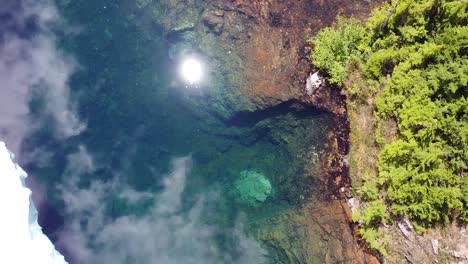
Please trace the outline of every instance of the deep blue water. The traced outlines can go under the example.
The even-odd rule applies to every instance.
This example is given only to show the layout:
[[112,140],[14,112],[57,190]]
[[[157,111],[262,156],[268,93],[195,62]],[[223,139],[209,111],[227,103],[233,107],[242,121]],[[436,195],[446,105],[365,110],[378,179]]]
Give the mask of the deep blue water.
[[[40,211],[40,223],[70,263],[256,263],[271,262],[276,252],[253,235],[262,227],[256,226],[256,221],[273,217],[286,208],[293,208],[316,192],[314,179],[302,176],[306,173],[299,155],[313,148],[322,149],[325,139],[328,116],[312,109],[292,110],[290,102],[257,113],[242,113],[229,120],[223,120],[209,111],[209,104],[201,111],[186,103],[185,97],[193,93],[180,82],[176,62],[170,58],[169,49],[172,40],[166,36],[161,26],[144,10],[137,8],[135,1],[64,1],[56,1],[61,20],[52,25],[53,42],[58,54],[67,54],[74,62],[74,70],[68,75],[69,103],[83,127],[79,132],[63,136],[56,135],[63,125],[44,112],[51,103],[47,93],[39,89],[28,101],[30,119],[37,120],[22,140],[23,165],[30,174],[35,189]],[[260,206],[253,208],[238,203],[232,189],[242,170],[257,171],[267,176],[273,187],[272,194]],[[40,34],[41,30],[28,25],[25,30]],[[317,143],[313,145],[301,144],[301,140]]]

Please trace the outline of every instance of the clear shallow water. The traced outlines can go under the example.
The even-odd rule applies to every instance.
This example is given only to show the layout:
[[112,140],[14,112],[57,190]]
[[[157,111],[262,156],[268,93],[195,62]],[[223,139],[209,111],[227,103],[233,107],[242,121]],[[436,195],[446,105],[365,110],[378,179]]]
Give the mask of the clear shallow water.
[[[46,196],[48,206],[43,205],[41,222],[58,247],[71,263],[253,263],[274,262],[276,251],[256,235],[262,232],[262,224],[269,223],[268,230],[278,224],[264,219],[273,219],[282,212],[294,209],[318,192],[314,170],[305,168],[307,162],[318,158],[326,137],[328,116],[309,109],[292,110],[291,102],[258,113],[241,113],[231,120],[221,120],[204,104],[202,112],[186,101],[194,92],[186,89],[178,80],[176,62],[169,58],[171,40],[166,37],[162,29],[144,10],[138,9],[132,1],[57,1],[62,22],[56,26],[57,49],[69,54],[77,65],[69,80],[70,99],[80,121],[87,126],[78,133],[65,137],[57,137],[55,121],[45,118],[41,110],[50,103],[49,98],[38,93],[30,102],[31,113],[40,121],[23,143],[23,153],[40,153],[33,159],[24,159],[26,169],[37,184],[36,193]],[[264,203],[255,208],[236,203],[235,184],[242,170],[257,171],[265,175],[272,183],[272,193]]]

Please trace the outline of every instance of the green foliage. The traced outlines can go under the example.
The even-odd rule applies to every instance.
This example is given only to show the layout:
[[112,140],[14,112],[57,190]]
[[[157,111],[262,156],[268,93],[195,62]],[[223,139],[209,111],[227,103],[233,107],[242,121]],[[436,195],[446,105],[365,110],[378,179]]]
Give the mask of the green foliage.
[[369,248],[370,248],[379,252],[384,255],[387,255],[387,253],[384,246],[384,241],[382,237],[381,231],[377,228],[371,227],[364,227],[360,229],[360,231],[361,237],[366,241],[368,242]]
[[463,179],[461,194],[462,192],[462,199],[464,203],[464,207],[461,212],[460,215],[460,220],[467,222],[468,222],[468,178],[466,175]]
[[365,62],[361,67],[368,78],[379,80],[386,75],[389,81],[375,101],[378,120],[393,119],[398,123],[399,139],[384,146],[379,156],[379,180],[381,190],[387,194],[392,214],[407,216],[423,226],[449,222],[459,212],[460,219],[466,221],[466,202],[460,176],[465,174],[468,167],[468,106],[466,98],[468,94],[468,32],[466,11],[468,2],[464,1],[405,1],[388,3],[369,20],[367,27],[372,30],[370,55],[361,59]]
[[385,204],[381,201],[379,200],[369,202],[364,212],[363,218],[365,226],[369,226],[374,225],[383,222],[385,222],[386,216],[386,208]]
[[356,191],[357,193],[363,200],[368,201],[373,201],[378,199],[379,191],[377,183],[376,184],[377,179],[367,174],[366,174],[362,176],[363,180],[363,184]]
[[367,241],[370,248],[378,251],[383,254],[385,254],[384,243],[378,225],[381,223],[385,223],[385,219],[387,218],[386,207],[384,202],[378,200],[367,203],[363,212],[357,211],[353,216],[354,221],[362,223],[360,231],[361,237],[366,241]]
[[314,50],[311,54],[310,58],[313,63],[320,69],[328,72],[330,76],[329,81],[334,84],[342,85],[347,75],[346,68],[347,64],[356,58],[360,57],[362,52],[360,48],[366,35],[365,28],[355,20],[348,20],[338,17],[336,24],[332,27],[325,28],[317,34],[315,38],[311,39],[310,41],[314,46]]
[[[374,36],[375,43],[379,43],[378,48],[369,58],[367,68],[368,78],[374,78],[383,74],[386,60],[392,59],[391,80],[375,101],[377,108],[376,114],[380,119],[391,118],[397,121],[400,139],[385,146],[379,157],[379,172],[380,182],[384,182],[393,214],[407,216],[423,225],[449,222],[453,213],[463,210],[464,204],[462,197],[460,176],[467,168],[468,157],[466,151],[468,144],[468,115],[466,98],[468,78],[468,61],[466,57],[466,49],[468,45],[468,27],[459,25],[460,21],[447,19],[446,14],[460,14],[453,11],[454,2],[458,2],[457,7],[463,9],[467,4],[462,5],[461,0],[448,3],[444,1],[400,1],[389,18],[386,28],[379,27]],[[376,20],[372,20],[375,30]],[[435,19],[430,20],[429,13]],[[382,20],[380,26],[386,23]]]
[[[362,223],[361,235],[374,249],[380,246],[373,240],[379,240],[378,225],[390,216],[404,216],[410,218],[421,231],[436,224],[444,224],[457,219],[468,223],[468,180],[466,175],[468,166],[468,0],[401,0],[389,1],[380,9],[374,12],[363,29],[353,22],[347,23],[340,20],[334,28],[328,28],[319,33],[315,41],[315,50],[311,57],[313,62],[320,68],[328,71],[334,83],[340,84],[348,77],[342,75],[352,62],[359,62],[359,68],[366,78],[363,83],[377,82],[381,84],[375,100],[375,116],[378,121],[376,133],[381,133],[382,122],[390,119],[396,121],[398,132],[397,139],[386,143],[379,134],[375,135],[381,145],[382,149],[378,157],[378,179],[364,178],[364,184],[356,191],[365,202],[364,211],[355,218]],[[349,40],[343,30],[348,23],[350,28],[359,28],[360,37],[351,34],[356,44],[350,49],[342,49],[343,42]],[[359,84],[349,88],[353,99],[363,85]],[[384,197],[387,207],[379,198]]]

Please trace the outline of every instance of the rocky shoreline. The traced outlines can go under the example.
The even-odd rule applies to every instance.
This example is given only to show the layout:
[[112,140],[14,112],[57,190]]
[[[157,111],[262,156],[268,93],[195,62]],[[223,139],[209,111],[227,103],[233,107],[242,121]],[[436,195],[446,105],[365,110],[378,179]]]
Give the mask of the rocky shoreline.
[[[216,121],[231,122],[241,115],[245,117],[263,112],[274,111],[279,107],[299,112],[308,108],[330,114],[332,118],[326,151],[321,154],[319,168],[311,160],[310,170],[319,175],[320,189],[318,196],[304,202],[294,210],[288,210],[275,219],[285,229],[281,232],[266,229],[258,231],[255,236],[270,248],[281,253],[276,261],[287,263],[312,263],[317,260],[326,263],[344,262],[349,263],[378,263],[377,259],[364,251],[352,229],[350,211],[346,202],[350,195],[350,181],[347,163],[349,126],[346,109],[345,98],[336,87],[327,84],[322,76],[313,88],[307,80],[316,71],[308,59],[311,49],[307,40],[324,27],[330,26],[338,15],[363,19],[382,1],[344,1],[340,0],[324,1],[284,1],[276,0],[258,1],[236,0],[232,1],[214,0],[201,5],[193,0],[172,0],[162,4],[154,5],[148,1],[140,0],[140,5],[165,28],[171,55],[176,62],[180,56],[193,53],[209,62],[207,66],[209,72],[203,94],[197,94],[186,91],[185,101],[196,114]],[[299,236],[291,241],[291,235]]]

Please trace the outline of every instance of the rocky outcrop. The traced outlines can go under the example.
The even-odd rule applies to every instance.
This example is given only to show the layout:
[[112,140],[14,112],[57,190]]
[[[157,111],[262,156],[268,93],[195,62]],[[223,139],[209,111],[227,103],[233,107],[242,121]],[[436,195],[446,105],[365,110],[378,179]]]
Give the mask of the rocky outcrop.
[[308,58],[311,49],[306,41],[322,28],[331,25],[337,15],[350,16],[361,18],[366,16],[379,1],[348,1],[336,0],[324,1],[320,0],[306,1],[254,0],[235,0],[231,1],[217,0],[206,1],[204,7],[193,0],[172,0],[155,6],[146,1],[140,0],[146,3],[145,8],[149,8],[168,33],[170,45],[178,47],[174,49],[196,53],[205,58],[209,72],[204,87],[203,105],[199,103],[200,97],[191,96],[191,102],[201,107],[209,100],[211,106],[221,118],[228,118],[238,111],[253,111],[267,108],[292,99],[297,99],[321,109],[332,112],[343,112],[343,105],[336,101],[332,88],[328,85],[312,94],[305,89],[308,76],[313,70]]
[[[223,12],[224,29],[220,35],[215,38],[216,44],[204,42],[199,47],[202,52],[207,51],[208,56],[212,56],[217,61],[221,62],[228,71],[235,74],[225,75],[230,86],[217,87],[226,91],[221,94],[234,94],[240,103],[231,105],[227,114],[240,110],[248,110],[263,109],[294,98],[307,102],[313,103],[317,107],[334,112],[342,110],[335,109],[342,106],[333,101],[329,91],[321,91],[324,96],[319,93],[312,97],[304,89],[307,77],[312,69],[307,58],[310,50],[307,43],[307,39],[314,35],[321,28],[331,25],[337,15],[363,17],[373,6],[367,1],[353,2],[336,0],[332,1],[286,1],[272,0],[264,1],[238,0],[236,1],[215,1],[205,10],[206,16],[214,20],[212,12]],[[200,33],[201,38],[206,39],[206,33],[211,34],[211,32]],[[215,24],[213,20],[207,27],[213,28]]]
[[258,229],[256,236],[263,240],[265,244],[275,252],[272,263],[295,263],[299,264],[306,263],[378,263],[376,258],[362,251],[353,236],[349,231],[347,214],[343,209],[342,204],[336,200],[332,200],[327,202],[321,201],[306,204],[304,207],[298,210],[290,210],[276,217],[259,220],[259,224],[265,228]]
[[386,263],[448,263],[455,263],[460,264],[468,262],[468,250],[467,245],[468,237],[468,233],[465,227],[454,224],[445,227],[441,227],[430,230],[423,235],[417,234],[411,224],[406,218],[392,225],[386,226],[382,228],[385,236],[391,238],[386,247],[388,253],[385,259]]
[[224,20],[223,15],[224,17],[224,12],[219,10],[208,13],[203,18],[204,25],[205,24],[214,34],[219,35],[222,33],[224,26]]

